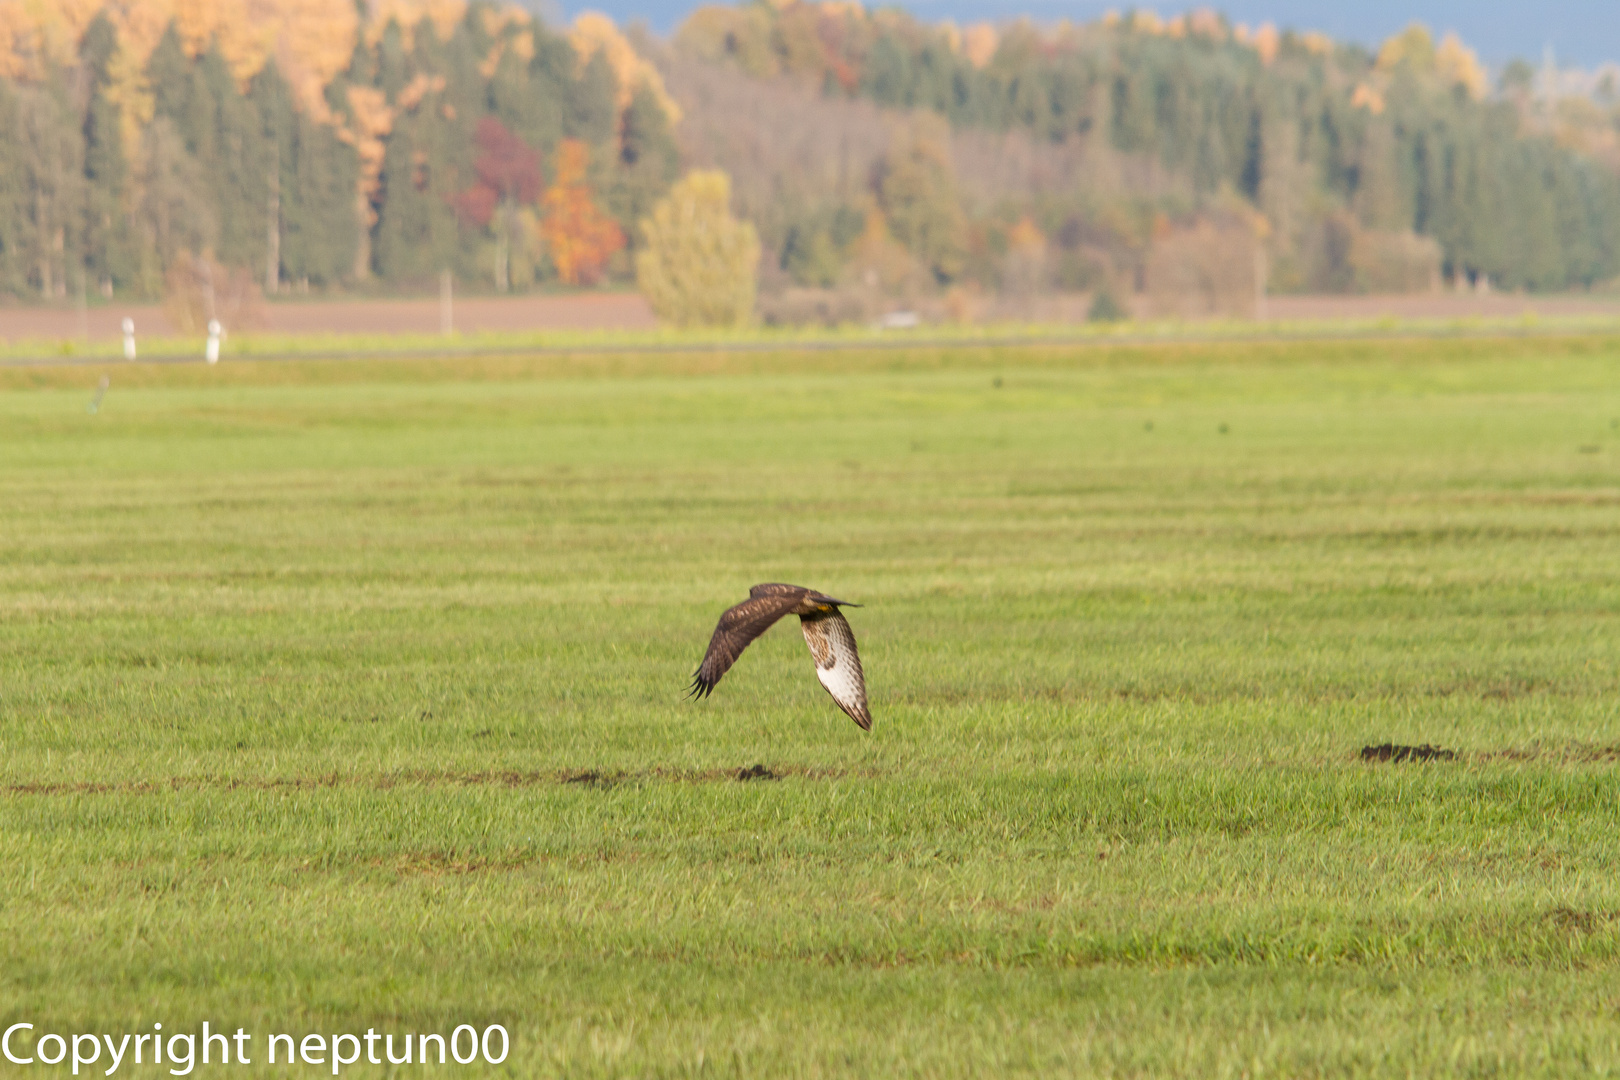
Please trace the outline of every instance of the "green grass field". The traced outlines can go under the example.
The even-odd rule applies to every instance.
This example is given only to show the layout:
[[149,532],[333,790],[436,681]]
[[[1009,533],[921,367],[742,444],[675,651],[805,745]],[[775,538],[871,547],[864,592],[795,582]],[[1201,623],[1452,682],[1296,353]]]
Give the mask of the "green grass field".
[[[1620,337],[943,349],[116,368],[99,414],[85,412],[99,370],[0,370],[0,1018],[40,1033],[248,1030],[255,1064],[194,1074],[279,1075],[262,1057],[269,1032],[439,1032],[500,1022],[514,1040],[504,1066],[394,1066],[393,1074],[498,1071],[527,1076],[1571,1076],[1620,1072]],[[852,600],[877,723],[863,735],[819,688],[793,619],[755,644],[707,702],[681,699],[717,615],[762,579],[811,584]],[[1455,762],[1366,764],[1360,747],[1390,741],[1455,748]],[[780,779],[737,781],[756,762]]]

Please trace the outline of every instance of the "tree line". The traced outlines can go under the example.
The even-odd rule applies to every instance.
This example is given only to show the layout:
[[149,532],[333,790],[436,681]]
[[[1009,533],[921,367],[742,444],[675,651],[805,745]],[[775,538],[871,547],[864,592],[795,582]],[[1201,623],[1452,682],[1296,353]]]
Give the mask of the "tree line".
[[[444,271],[495,290],[632,278],[643,225],[685,158],[732,174],[731,198],[756,224],[770,274],[807,286],[912,293],[943,288],[1142,290],[1154,247],[1249,229],[1264,247],[1273,291],[1415,288],[1437,279],[1544,290],[1592,285],[1620,275],[1620,176],[1590,140],[1536,118],[1512,68],[1496,91],[1467,47],[1414,27],[1372,52],[1309,34],[1244,29],[1206,11],[1165,21],[1144,12],[1084,24],[957,27],[834,0],[795,0],[697,8],[668,47],[626,37],[602,16],[583,16],[563,30],[486,0],[257,0],[267,27],[234,26],[224,4],[172,8],[161,0],[124,0],[95,13],[73,4],[0,7],[0,294],[54,298],[79,292],[155,296],[200,254],[275,291],[332,287],[421,288]],[[682,79],[692,115],[683,128],[664,76]]]
[[[1405,234],[1438,243],[1441,271],[1450,279],[1546,290],[1590,285],[1620,275],[1620,179],[1611,167],[1571,149],[1525,121],[1523,102],[1491,90],[1476,57],[1453,37],[1438,42],[1415,26],[1374,52],[1317,35],[1238,27],[1207,11],[1166,21],[1144,12],[1085,25],[972,27],[925,23],[893,8],[870,13],[850,3],[794,3],[701,7],[677,31],[683,52],[766,79],[799,80],[829,98],[851,98],[943,116],[954,130],[1022,131],[1051,144],[1104,141],[1120,153],[1149,156],[1184,182],[1182,190],[1155,206],[1106,206],[1085,197],[1086,177],[1074,177],[1075,198],[1046,208],[1044,232],[1138,232],[1115,240],[1141,247],[1156,215],[1185,216],[1239,200],[1263,216],[1276,287],[1347,289]],[[1033,199],[1023,208],[1040,218],[1043,208]],[[1356,265],[1349,248],[1370,252]],[[788,257],[804,261],[803,242]]]
[[378,281],[388,286],[418,284],[449,268],[458,277],[504,290],[550,279],[585,283],[629,271],[636,224],[673,182],[678,162],[671,105],[654,76],[637,73],[632,49],[604,19],[561,34],[536,21],[474,1],[449,25],[429,19],[351,25],[348,57],[333,76],[310,87],[307,70],[286,71],[274,51],[245,64],[220,29],[203,41],[174,19],[131,74],[131,33],[103,10],[75,34],[69,55],[38,55],[28,70],[0,79],[0,293],[49,298],[85,292],[155,296],[182,256],[206,254],[224,266],[247,267],[267,291]]

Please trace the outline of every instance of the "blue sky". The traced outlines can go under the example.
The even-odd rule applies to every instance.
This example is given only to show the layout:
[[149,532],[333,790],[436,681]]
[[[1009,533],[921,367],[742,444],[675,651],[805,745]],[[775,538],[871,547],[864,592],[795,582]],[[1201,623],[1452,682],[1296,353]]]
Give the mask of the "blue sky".
[[[1544,46],[1551,45],[1561,64],[1591,67],[1608,60],[1620,60],[1620,0],[1542,0],[1534,3],[1497,0],[1228,0],[1210,4],[1236,21],[1255,23],[1270,20],[1282,27],[1323,30],[1336,37],[1374,44],[1417,19],[1439,32],[1455,29],[1492,68],[1518,56],[1539,64]],[[1185,3],[1135,3],[1104,0],[907,0],[901,5],[927,19],[996,20],[1027,14],[1041,20],[1092,20],[1111,8],[1125,10],[1138,5],[1168,16],[1203,4],[1201,0]],[[568,16],[584,8],[603,10],[619,19],[644,18],[658,31],[669,31],[694,4],[679,0],[563,0]]]

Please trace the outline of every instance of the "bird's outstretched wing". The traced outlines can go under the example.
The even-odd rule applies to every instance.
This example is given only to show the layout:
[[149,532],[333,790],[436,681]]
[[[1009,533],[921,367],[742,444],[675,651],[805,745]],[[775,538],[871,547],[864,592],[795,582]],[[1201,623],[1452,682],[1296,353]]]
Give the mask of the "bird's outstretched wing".
[[760,583],[750,588],[750,599],[773,596],[792,596],[796,599],[808,594],[812,591],[805,587],[782,583]]
[[704,657],[694,676],[688,696],[706,697],[747,646],[779,619],[794,609],[807,590],[798,589],[793,592],[774,592],[755,596],[729,609],[721,616]]
[[836,609],[825,614],[802,617],[801,625],[803,633],[815,662],[818,679],[841,709],[863,730],[870,730],[872,720],[868,707],[864,677],[854,635],[848,623]]

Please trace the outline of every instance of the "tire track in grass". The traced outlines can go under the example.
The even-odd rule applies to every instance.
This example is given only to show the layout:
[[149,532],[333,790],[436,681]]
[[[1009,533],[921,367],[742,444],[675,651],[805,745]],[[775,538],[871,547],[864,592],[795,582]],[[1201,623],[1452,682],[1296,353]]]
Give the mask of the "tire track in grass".
[[0,786],[0,794],[15,795],[153,794],[187,790],[311,790],[339,788],[386,790],[398,787],[484,786],[514,788],[571,785],[583,787],[606,787],[649,782],[696,784],[792,779],[819,781],[881,777],[882,771],[875,768],[835,768],[788,765],[755,765],[736,768],[685,769],[657,767],[643,770],[494,770],[471,772],[407,770],[375,774],[324,773],[316,776],[276,777],[190,776],[123,782],[22,783]]

